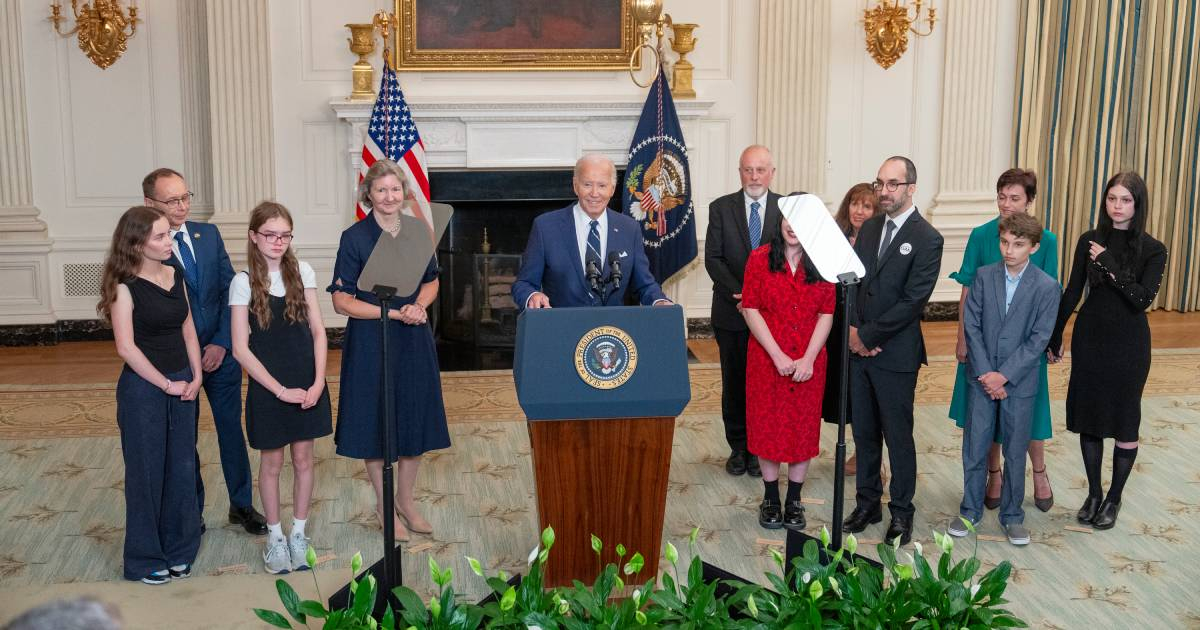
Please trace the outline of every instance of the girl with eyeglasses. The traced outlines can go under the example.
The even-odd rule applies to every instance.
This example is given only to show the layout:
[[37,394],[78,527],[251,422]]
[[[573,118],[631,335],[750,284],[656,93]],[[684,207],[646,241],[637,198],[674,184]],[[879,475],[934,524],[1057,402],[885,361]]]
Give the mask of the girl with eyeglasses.
[[[247,255],[248,269],[234,276],[229,290],[233,354],[250,376],[245,405],[246,434],[250,447],[260,450],[259,485],[268,531],[263,557],[266,571],[273,574],[308,569],[306,523],[314,485],[313,454],[315,438],[331,435],[331,407],[325,380],[327,341],[317,299],[317,285],[314,271],[306,262],[298,261],[290,247],[293,225],[291,215],[283,205],[267,201],[254,208],[249,223]],[[284,449],[290,446],[293,471],[293,519],[290,534],[285,538],[281,525],[279,476],[284,462]]]

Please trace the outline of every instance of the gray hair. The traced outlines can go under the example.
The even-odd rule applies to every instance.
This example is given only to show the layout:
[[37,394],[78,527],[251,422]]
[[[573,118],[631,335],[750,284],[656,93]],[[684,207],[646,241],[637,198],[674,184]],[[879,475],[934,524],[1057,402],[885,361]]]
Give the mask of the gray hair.
[[617,181],[617,170],[614,163],[611,159],[604,155],[596,153],[588,153],[579,158],[575,164],[573,172],[573,180],[578,180],[582,169],[584,165],[590,162],[603,162],[608,165],[610,173],[610,183],[615,188]]
[[409,184],[406,175],[396,162],[389,159],[381,159],[372,164],[359,186],[358,201],[361,205],[367,208],[372,208],[372,203],[370,199],[370,189],[376,181],[392,174],[401,182],[406,197],[410,194]]
[[32,609],[9,622],[2,630],[39,630],[52,627],[57,630],[120,630],[122,624],[116,611],[103,603],[91,598],[80,598],[69,600],[55,600]]

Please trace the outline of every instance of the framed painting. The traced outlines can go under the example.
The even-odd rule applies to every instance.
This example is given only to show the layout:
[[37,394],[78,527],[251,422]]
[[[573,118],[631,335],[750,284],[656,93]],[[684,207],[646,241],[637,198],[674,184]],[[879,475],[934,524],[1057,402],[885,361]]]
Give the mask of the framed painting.
[[631,55],[636,46],[636,26],[633,21],[631,0],[394,0],[399,22],[395,44],[397,69],[414,71],[620,70],[627,69]]

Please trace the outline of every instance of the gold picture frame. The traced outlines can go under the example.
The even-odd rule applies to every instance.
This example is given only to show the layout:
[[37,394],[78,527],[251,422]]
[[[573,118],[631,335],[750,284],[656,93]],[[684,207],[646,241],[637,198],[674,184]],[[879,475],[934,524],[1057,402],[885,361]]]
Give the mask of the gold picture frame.
[[633,18],[631,0],[485,0],[394,0],[399,26],[395,33],[393,62],[399,71],[535,71],[590,70],[626,70],[636,45],[636,26]]

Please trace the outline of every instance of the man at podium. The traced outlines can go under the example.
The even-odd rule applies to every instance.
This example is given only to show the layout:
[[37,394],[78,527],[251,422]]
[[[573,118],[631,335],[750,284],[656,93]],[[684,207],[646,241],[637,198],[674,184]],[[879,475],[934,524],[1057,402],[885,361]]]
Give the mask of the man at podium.
[[517,279],[512,286],[512,295],[519,309],[533,308],[602,306],[623,305],[629,292],[643,305],[671,304],[650,272],[639,224],[632,218],[609,209],[608,204],[616,188],[616,168],[611,160],[601,155],[589,154],[580,158],[574,167],[573,185],[578,201],[570,206],[543,214],[535,219]]

